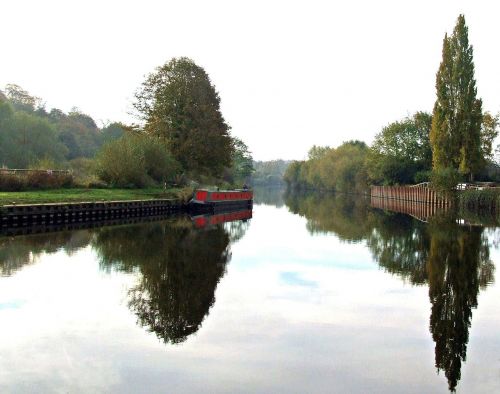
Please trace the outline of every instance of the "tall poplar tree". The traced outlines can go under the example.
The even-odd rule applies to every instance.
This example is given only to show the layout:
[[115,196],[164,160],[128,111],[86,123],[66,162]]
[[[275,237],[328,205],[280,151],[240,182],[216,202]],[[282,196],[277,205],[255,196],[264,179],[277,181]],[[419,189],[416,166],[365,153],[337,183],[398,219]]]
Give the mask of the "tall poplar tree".
[[432,126],[430,136],[433,153],[433,165],[434,169],[454,168],[473,179],[473,174],[478,171],[481,165],[481,151],[480,132],[482,120],[482,101],[476,97],[477,93],[476,82],[474,76],[473,49],[468,40],[468,29],[466,25],[464,16],[460,15],[451,37],[445,36],[443,41],[442,60],[436,78],[437,99],[434,108]]

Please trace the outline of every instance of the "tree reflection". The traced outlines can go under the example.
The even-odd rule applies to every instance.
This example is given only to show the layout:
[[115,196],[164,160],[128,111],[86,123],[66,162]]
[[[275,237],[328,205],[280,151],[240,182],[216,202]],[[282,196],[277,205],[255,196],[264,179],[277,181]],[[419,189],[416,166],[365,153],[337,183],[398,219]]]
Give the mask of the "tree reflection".
[[447,377],[450,391],[454,391],[461,376],[461,363],[466,360],[466,353],[473,308],[477,308],[477,298],[480,287],[484,288],[493,278],[494,267],[489,258],[489,247],[482,227],[460,227],[453,221],[448,218],[429,225],[431,237],[429,257],[427,266],[429,281],[429,295],[432,306],[430,321],[430,329],[434,340],[436,344],[435,351],[436,368],[443,371]]
[[494,266],[489,257],[488,238],[484,231],[484,227],[459,225],[456,217],[451,214],[444,214],[432,218],[429,224],[421,222],[407,215],[369,208],[364,199],[356,199],[349,196],[288,194],[285,201],[291,211],[307,218],[307,227],[311,233],[320,232],[334,232],[340,239],[355,240],[365,240],[374,258],[385,271],[398,276],[415,285],[428,284],[431,306],[430,329],[435,345],[435,365],[439,372],[443,370],[448,382],[449,390],[454,391],[461,376],[461,364],[465,361],[473,308],[477,308],[477,299],[480,289],[484,289],[494,278]]
[[285,203],[291,212],[303,216],[307,219],[307,229],[311,234],[333,232],[342,240],[349,242],[355,242],[366,239],[371,230],[368,218],[369,212],[369,207],[365,199],[359,198],[355,198],[351,195],[326,193],[322,194],[314,193],[296,193],[288,191],[285,195]]
[[284,188],[273,186],[275,187],[265,187],[261,186],[261,187],[258,186],[253,188],[254,198],[254,204],[261,204],[273,206],[279,208],[285,205],[283,196],[285,192]]
[[50,233],[30,235],[14,237],[0,237],[0,276],[10,276],[20,269],[24,266],[36,262],[40,255],[46,253],[51,254],[61,250],[65,251],[69,255],[88,245],[92,236],[91,230],[79,230],[77,231],[65,231],[54,233]]
[[378,263],[386,272],[397,275],[415,285],[424,284],[427,280],[427,272],[426,265],[429,253],[429,236],[425,224],[421,223],[406,215],[398,213],[385,213],[381,211],[373,211],[370,215],[370,221],[372,228],[367,239],[368,246],[371,251],[374,258]]
[[199,329],[215,300],[215,291],[230,259],[230,237],[223,225],[218,225],[196,230],[189,219],[158,223],[146,226],[100,229],[93,245],[99,254],[101,263],[106,269],[114,269],[130,271],[137,270],[142,274],[138,284],[130,290],[129,306],[136,315],[141,326],[146,327],[166,343],[180,343]]

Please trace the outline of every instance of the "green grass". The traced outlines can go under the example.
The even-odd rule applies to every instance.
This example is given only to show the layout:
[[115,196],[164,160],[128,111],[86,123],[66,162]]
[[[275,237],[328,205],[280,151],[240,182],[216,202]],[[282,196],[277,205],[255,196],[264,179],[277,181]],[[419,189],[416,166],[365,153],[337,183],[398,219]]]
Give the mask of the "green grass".
[[69,189],[61,189],[17,192],[0,192],[0,206],[12,204],[43,203],[76,202],[92,201],[133,200],[159,199],[172,198],[187,199],[189,192],[187,189],[174,188],[165,190],[160,188],[134,189],[98,189],[73,188]]

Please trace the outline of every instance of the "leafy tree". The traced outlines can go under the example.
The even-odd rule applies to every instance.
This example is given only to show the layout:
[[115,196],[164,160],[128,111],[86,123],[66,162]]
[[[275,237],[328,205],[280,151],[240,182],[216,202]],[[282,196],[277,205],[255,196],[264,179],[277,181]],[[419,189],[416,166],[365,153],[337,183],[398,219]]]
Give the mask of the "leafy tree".
[[145,123],[144,129],[148,134],[160,138],[186,170],[208,175],[220,176],[224,168],[230,167],[233,154],[233,147],[229,129],[220,111],[220,99],[206,72],[191,60],[183,57],[173,59],[148,76],[136,94],[136,101],[134,106],[141,115]]
[[468,40],[468,29],[466,25],[464,15],[459,15],[453,34],[449,38],[446,34],[443,41],[442,60],[436,78],[437,99],[434,108],[431,135],[431,143],[433,151],[433,169],[442,169],[448,167],[457,169],[463,174],[468,174],[471,179],[481,166],[481,157],[480,134],[482,112],[482,101],[476,97],[477,91],[474,76],[473,49]]
[[100,135],[100,144],[104,144],[120,138],[124,135],[125,126],[123,124],[116,122],[110,124],[103,128],[102,129]]
[[39,117],[32,113],[20,111],[14,111],[9,102],[0,102],[0,165],[5,165],[12,168],[26,168],[42,159],[47,158],[51,159],[57,162],[63,161],[67,151],[64,145],[59,142],[57,137],[57,133],[53,126],[45,119]]
[[37,97],[31,95],[25,90],[18,85],[14,84],[9,84],[5,86],[5,90],[7,97],[14,107],[15,109],[27,111],[33,111],[41,105],[41,99]]
[[290,163],[291,162],[279,159],[278,160],[264,161],[255,161],[253,164],[255,171],[252,175],[251,183],[254,185],[281,186],[284,184],[284,175],[286,170]]
[[482,158],[486,161],[492,161],[494,156],[493,145],[494,141],[498,135],[499,131],[499,119],[500,113],[493,117],[490,112],[485,112],[483,115],[481,131],[481,150]]
[[383,128],[381,132],[376,135],[367,160],[367,170],[371,181],[376,184],[403,184],[414,183],[419,172],[431,170],[432,161],[432,153],[429,141],[429,135],[431,127],[431,115],[424,112],[417,112],[411,117],[407,117],[400,121],[394,122]]
[[311,189],[345,191],[343,192],[364,191],[367,186],[367,178],[365,166],[366,157],[368,153],[368,148],[366,144],[360,141],[349,141],[336,148],[322,147],[313,147],[309,153],[309,160],[301,162],[292,162],[289,166],[284,176],[284,179],[288,185],[296,188]]
[[101,145],[100,140],[100,132],[93,119],[89,116],[80,112],[74,111],[65,116],[61,117],[55,124],[60,134],[60,140],[67,146],[69,150],[67,158],[70,160],[80,157],[94,157]]
[[243,141],[237,138],[233,138],[234,147],[233,158],[232,172],[235,182],[240,183],[246,183],[254,171],[252,155],[247,146]]

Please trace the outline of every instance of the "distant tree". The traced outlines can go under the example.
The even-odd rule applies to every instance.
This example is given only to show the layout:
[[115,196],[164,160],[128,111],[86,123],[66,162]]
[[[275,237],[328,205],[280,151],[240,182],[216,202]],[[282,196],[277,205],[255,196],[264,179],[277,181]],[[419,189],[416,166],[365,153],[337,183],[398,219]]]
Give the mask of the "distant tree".
[[124,134],[125,127],[124,125],[120,123],[115,122],[110,124],[103,128],[102,129],[100,135],[100,143],[103,144],[117,139],[123,136]]
[[5,90],[7,97],[14,107],[15,109],[27,111],[33,111],[41,105],[41,99],[37,97],[31,95],[25,90],[18,85],[14,84],[9,84],[5,86]]
[[468,29],[466,25],[464,15],[459,15],[452,37],[445,36],[443,43],[442,60],[436,78],[437,99],[434,107],[431,136],[431,143],[433,151],[433,169],[442,169],[448,167],[457,169],[463,174],[469,175],[471,179],[481,166],[481,156],[480,135],[482,112],[482,101],[476,97],[477,93],[476,82],[474,76],[473,49],[468,40]]
[[57,139],[57,133],[52,125],[45,119],[35,115],[35,114],[22,111],[14,111],[9,102],[0,102],[0,165],[5,165],[11,167],[26,168],[34,164],[42,159],[51,159],[57,162],[63,161],[67,150]]
[[186,170],[209,175],[221,176],[224,168],[230,167],[233,154],[232,140],[229,133],[229,127],[226,123],[220,111],[220,98],[204,69],[197,65],[190,59],[184,57],[173,59],[148,76],[136,94],[136,99],[134,106],[145,122],[144,130],[149,134],[158,138],[168,147],[174,156]]
[[52,108],[48,115],[48,118],[53,122],[58,122],[67,117],[67,115],[61,110],[56,108]]
[[240,183],[246,183],[254,171],[252,155],[247,146],[243,141],[238,138],[233,138],[234,146],[234,150],[232,162],[232,172],[234,177],[234,181]]
[[493,161],[494,157],[493,144],[498,135],[500,122],[499,120],[500,114],[493,116],[490,112],[485,112],[483,115],[481,131],[481,154],[483,159],[487,161]]
[[102,144],[100,140],[100,132],[94,120],[88,115],[84,114],[74,108],[68,115],[66,115],[51,111],[48,118],[54,118],[56,128],[59,132],[59,138],[69,149],[67,159],[70,160],[80,157],[94,157]]
[[323,148],[313,147],[309,153],[309,160],[292,162],[288,167],[284,175],[284,179],[289,187],[303,189],[332,190],[344,192],[362,192],[366,191],[367,185],[367,179],[365,165],[368,149],[367,145],[360,141],[348,141],[336,148],[322,147]]
[[287,168],[291,162],[279,159],[280,160],[262,161],[255,161],[253,164],[255,171],[252,175],[251,183],[254,185],[271,186],[280,186],[284,185],[284,175]]
[[308,152],[308,158],[311,160],[315,160],[323,158],[331,149],[330,147],[326,146],[319,146],[313,145],[313,146]]

